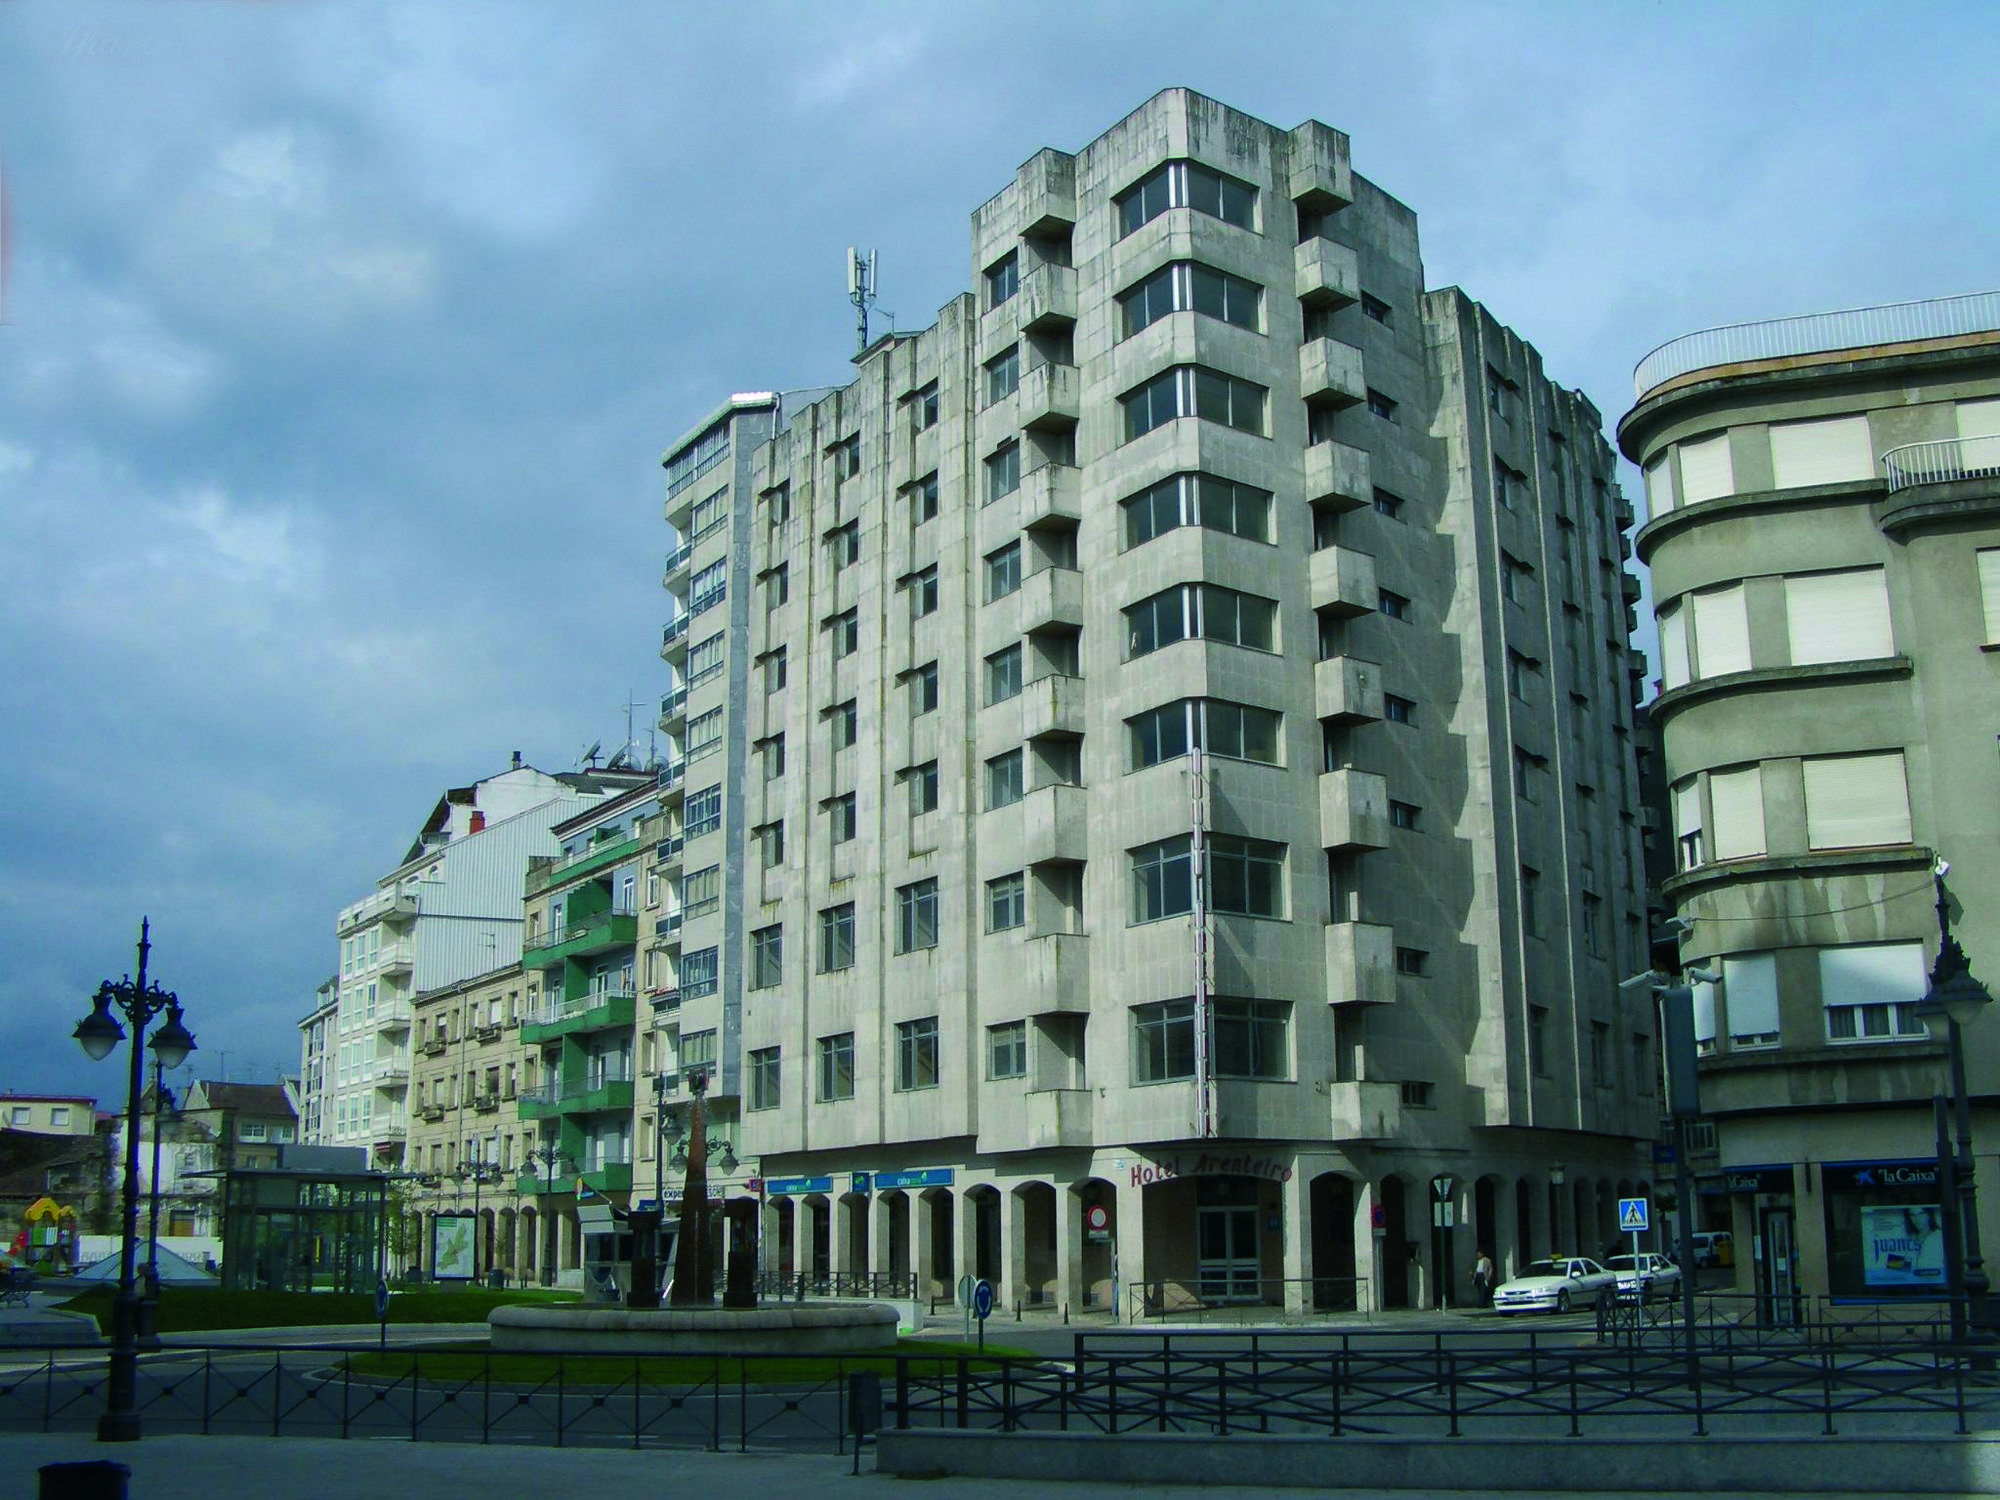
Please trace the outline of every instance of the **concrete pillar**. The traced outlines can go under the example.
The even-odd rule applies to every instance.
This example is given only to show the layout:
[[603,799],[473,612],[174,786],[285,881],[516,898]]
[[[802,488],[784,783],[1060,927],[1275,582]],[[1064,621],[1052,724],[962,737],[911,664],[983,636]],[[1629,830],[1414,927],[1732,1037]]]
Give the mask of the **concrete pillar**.
[[1026,1249],[1026,1207],[1016,1192],[1002,1189],[1000,1202],[1001,1222],[1001,1284],[996,1290],[996,1305],[1012,1310],[1017,1303],[1025,1303],[1027,1296]]
[[1311,1234],[1311,1195],[1309,1177],[1302,1165],[1296,1163],[1292,1179],[1279,1184],[1281,1231],[1284,1237],[1282,1252],[1282,1275],[1284,1279],[1284,1306],[1288,1316],[1300,1316],[1312,1309],[1312,1289],[1310,1279],[1314,1273],[1310,1260]]
[[802,1197],[794,1201],[794,1259],[795,1273],[806,1277],[808,1286],[812,1285],[813,1276],[817,1255],[817,1215],[814,1199]]
[[1144,1307],[1143,1293],[1131,1290],[1135,1283],[1143,1283],[1146,1276],[1144,1253],[1145,1235],[1144,1190],[1128,1174],[1115,1182],[1113,1317],[1115,1321],[1124,1321],[1142,1312]]
[[1080,1309],[1083,1304],[1082,1244],[1084,1231],[1082,1199],[1072,1187],[1057,1185],[1055,1201],[1057,1297],[1061,1308]]
[[878,1192],[868,1201],[868,1210],[871,1220],[871,1229],[868,1245],[868,1270],[878,1278],[886,1278],[893,1270],[892,1194]]
[[913,1296],[927,1302],[932,1293],[932,1283],[930,1263],[930,1210],[926,1199],[922,1192],[912,1192],[909,1196],[908,1212],[906,1216],[906,1259],[911,1275]]
[[781,1205],[785,1200],[765,1198],[760,1204],[758,1230],[758,1267],[760,1276],[769,1286],[782,1270]]
[[851,1249],[851,1229],[849,1204],[844,1196],[836,1194],[830,1199],[829,1226],[830,1253],[829,1260],[829,1271],[836,1279],[849,1270],[849,1256]]
[[1503,1180],[1495,1185],[1493,1197],[1494,1210],[1491,1223],[1479,1226],[1485,1245],[1495,1264],[1497,1280],[1502,1279],[1524,1260],[1515,1227],[1516,1213],[1512,1183]]
[[957,1279],[977,1275],[978,1255],[977,1246],[978,1226],[977,1203],[970,1189],[954,1193],[954,1208],[957,1215],[957,1223],[954,1238],[954,1253],[957,1263]]
[[1373,1179],[1364,1177],[1355,1180],[1353,1225],[1354,1257],[1357,1280],[1357,1310],[1368,1314],[1381,1306],[1381,1267],[1380,1258],[1382,1239],[1375,1234],[1373,1226],[1375,1210],[1379,1201],[1379,1190]]
[[1533,1259],[1541,1255],[1552,1253],[1559,1234],[1559,1226],[1550,1221],[1551,1190],[1546,1180],[1530,1178],[1529,1204],[1531,1212],[1530,1244],[1523,1251],[1525,1259]]

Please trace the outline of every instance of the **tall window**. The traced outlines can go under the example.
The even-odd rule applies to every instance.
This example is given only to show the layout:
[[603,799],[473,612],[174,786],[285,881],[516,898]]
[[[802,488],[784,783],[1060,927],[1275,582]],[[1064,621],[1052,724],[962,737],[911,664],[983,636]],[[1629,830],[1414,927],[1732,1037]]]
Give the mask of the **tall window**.
[[1242,228],[1254,229],[1256,187],[1192,161],[1174,161],[1162,165],[1116,198],[1121,237],[1134,231],[1170,208],[1188,207]]
[[[986,271],[987,305],[989,310],[1005,303],[1017,294],[1019,285],[1019,263],[1018,252],[1010,251]],[[931,399],[935,400],[935,391],[933,387]]]
[[780,1104],[780,1047],[752,1049],[748,1054],[749,1068],[749,1110],[777,1109]]
[[1271,710],[1210,699],[1183,699],[1128,719],[1135,770],[1183,756],[1192,748],[1201,748],[1214,755],[1269,764],[1278,764],[1281,715]]
[[1015,345],[985,363],[985,398],[988,406],[1014,393],[1019,384],[1020,368],[1019,346]]
[[938,684],[938,664],[934,661],[922,665],[909,674],[907,680],[911,696],[912,717],[916,717],[936,710],[939,701]]
[[1133,1082],[1139,1085],[1194,1078],[1196,1043],[1193,999],[1189,998],[1133,1006]]
[[702,569],[693,575],[690,585],[688,613],[693,615],[722,602],[726,594],[728,560],[724,559]]
[[986,459],[986,502],[990,503],[1018,490],[1020,486],[1020,451],[1017,443],[1009,442]]
[[1128,660],[1184,639],[1204,638],[1264,651],[1275,651],[1276,602],[1209,584],[1182,584],[1151,596],[1124,610],[1128,636]]
[[988,810],[998,809],[1021,801],[1025,793],[1023,751],[1016,749],[992,758],[986,762]]
[[858,650],[858,608],[851,608],[829,619],[829,627],[833,642],[833,653],[836,660],[852,655]]
[[857,833],[857,793],[850,792],[830,798],[826,804],[830,821],[831,843],[837,846],[853,840]]
[[1120,398],[1125,414],[1125,438],[1129,442],[1173,419],[1192,416],[1262,436],[1264,430],[1266,387],[1203,366],[1187,365],[1167,370]]
[[683,831],[685,839],[693,839],[714,831],[720,827],[722,812],[722,792],[720,784],[687,794],[683,810]]
[[858,740],[858,700],[850,699],[833,706],[828,715],[829,719],[832,748],[836,750],[851,748]]
[[1021,579],[1021,543],[1016,540],[985,556],[986,588],[986,600],[990,604],[1019,590]]
[[993,933],[1025,926],[1025,882],[1023,872],[1016,872],[987,882],[987,930]]
[[1133,921],[1139,923],[1150,922],[1193,910],[1194,863],[1190,836],[1183,835],[1133,849],[1130,853],[1133,884]]
[[817,1042],[818,1082],[818,1102],[835,1102],[852,1099],[854,1094],[855,1037],[852,1031],[819,1038]]
[[909,578],[912,619],[921,619],[935,612],[938,604],[938,567],[932,564]]
[[782,925],[774,925],[754,930],[751,935],[751,969],[750,988],[757,989],[776,987],[782,983]]
[[829,531],[826,538],[829,560],[836,573],[859,562],[860,558],[860,530],[858,521],[850,521]]
[[1211,1001],[1214,1015],[1214,1069],[1217,1076],[1274,1079],[1290,1077],[1288,1031],[1291,1006],[1289,1002],[1218,996]]
[[937,1017],[897,1023],[897,1089],[906,1091],[936,1087],[939,1081],[939,1034]]
[[986,701],[989,706],[1017,697],[1022,690],[1022,647],[1017,643],[986,658]]
[[932,760],[908,769],[904,774],[909,787],[911,816],[916,817],[936,811],[939,803],[938,761]]
[[1184,473],[1169,477],[1123,502],[1126,547],[1137,547],[1163,533],[1179,527],[1197,525],[1263,542],[1270,541],[1271,492],[1205,474]]
[[823,909],[819,912],[820,934],[819,973],[834,972],[852,967],[855,960],[855,907],[852,902]]
[[935,878],[927,878],[898,889],[898,954],[936,948],[938,942],[939,884]]
[[1027,1046],[1026,1023],[1022,1020],[988,1027],[988,1079],[997,1080],[1025,1077],[1027,1073]]
[[1210,909],[1220,913],[1268,917],[1283,916],[1283,875],[1286,845],[1217,834],[1210,834],[1207,840]]
[[685,672],[685,681],[688,686],[694,686],[719,673],[725,665],[723,653],[726,632],[719,632],[690,647]]
[[686,730],[685,757],[691,760],[717,749],[722,740],[724,710],[719,707],[689,719]]
[[680,988],[684,999],[699,999],[716,993],[719,983],[719,951],[715,946],[685,954],[680,967]]
[[1177,311],[1193,311],[1254,331],[1260,327],[1261,287],[1256,283],[1194,262],[1178,262],[1161,268],[1118,297],[1124,338],[1132,336],[1162,317]]

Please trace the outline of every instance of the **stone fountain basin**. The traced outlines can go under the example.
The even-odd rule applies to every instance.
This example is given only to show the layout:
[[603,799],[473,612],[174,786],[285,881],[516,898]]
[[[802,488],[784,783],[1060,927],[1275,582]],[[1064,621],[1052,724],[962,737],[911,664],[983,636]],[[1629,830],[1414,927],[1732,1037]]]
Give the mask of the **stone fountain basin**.
[[874,1302],[820,1302],[744,1309],[684,1309],[634,1310],[618,1306],[579,1304],[498,1306],[488,1314],[491,1345],[495,1351],[528,1352],[682,1353],[695,1352],[788,1353],[822,1354],[873,1351],[892,1347],[897,1340],[898,1318],[896,1308]]

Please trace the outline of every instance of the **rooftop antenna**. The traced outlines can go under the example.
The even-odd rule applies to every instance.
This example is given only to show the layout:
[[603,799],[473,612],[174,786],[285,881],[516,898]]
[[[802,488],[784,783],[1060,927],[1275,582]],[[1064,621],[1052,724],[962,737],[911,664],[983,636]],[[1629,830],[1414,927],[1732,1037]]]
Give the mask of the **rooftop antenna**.
[[876,302],[878,289],[877,252],[871,248],[864,256],[855,246],[847,248],[848,296],[857,311],[857,354],[865,351],[869,344],[868,331],[869,308]]

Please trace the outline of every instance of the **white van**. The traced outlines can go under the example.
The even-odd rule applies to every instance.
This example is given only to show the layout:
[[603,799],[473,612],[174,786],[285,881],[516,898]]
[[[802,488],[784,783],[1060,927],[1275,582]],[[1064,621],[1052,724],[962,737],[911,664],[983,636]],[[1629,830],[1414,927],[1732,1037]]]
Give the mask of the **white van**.
[[1696,1268],[1727,1267],[1733,1265],[1733,1235],[1728,1231],[1701,1231],[1691,1235],[1693,1264]]

